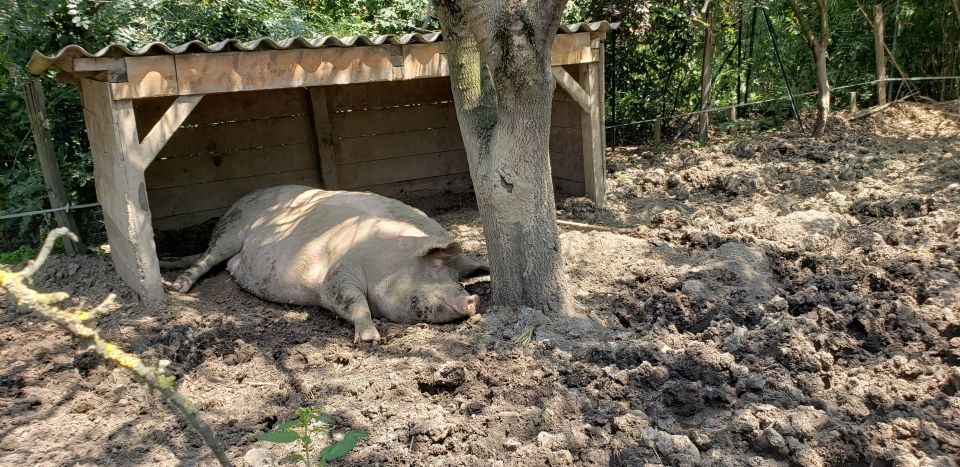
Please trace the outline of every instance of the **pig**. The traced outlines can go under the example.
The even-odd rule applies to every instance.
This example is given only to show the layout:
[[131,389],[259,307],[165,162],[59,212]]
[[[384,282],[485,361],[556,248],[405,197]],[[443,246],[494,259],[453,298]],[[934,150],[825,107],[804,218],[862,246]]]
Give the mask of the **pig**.
[[444,323],[471,316],[477,312],[478,297],[467,292],[460,281],[488,273],[487,266],[462,254],[460,244],[434,220],[421,211],[394,199],[367,192],[331,191],[296,185],[285,185],[258,190],[238,200],[218,221],[207,249],[171,286],[184,294],[215,265],[227,261],[226,268],[242,289],[268,301],[326,308],[354,324],[354,342],[380,340],[380,335],[371,318],[380,318],[399,323]]

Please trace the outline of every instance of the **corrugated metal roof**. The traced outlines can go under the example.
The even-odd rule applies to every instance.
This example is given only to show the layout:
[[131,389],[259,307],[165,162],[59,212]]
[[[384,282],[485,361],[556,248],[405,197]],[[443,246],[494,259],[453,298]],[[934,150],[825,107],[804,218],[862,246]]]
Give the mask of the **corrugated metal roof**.
[[[262,38],[246,42],[230,39],[211,44],[206,44],[199,41],[191,41],[174,47],[158,42],[148,44],[133,51],[123,44],[111,44],[94,53],[89,52],[79,45],[68,45],[55,54],[48,56],[35,50],[27,65],[27,71],[35,75],[41,74],[51,67],[79,57],[93,58],[156,55],[173,55],[187,53],[208,53],[242,51],[302,49],[306,48],[372,46],[387,44],[399,45],[441,42],[443,37],[439,31],[425,34],[416,33],[400,35],[356,36],[341,38],[333,36],[324,36],[317,38],[296,37],[276,41],[270,38]],[[605,31],[618,28],[619,24],[605,21],[566,24],[559,27],[558,33],[571,33]]]

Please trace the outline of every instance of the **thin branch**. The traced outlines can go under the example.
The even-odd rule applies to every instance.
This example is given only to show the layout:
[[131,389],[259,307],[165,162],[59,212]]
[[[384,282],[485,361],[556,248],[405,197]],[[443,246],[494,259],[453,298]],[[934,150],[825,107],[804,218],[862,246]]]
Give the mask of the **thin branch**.
[[827,47],[829,40],[829,24],[828,11],[826,3],[826,0],[816,0],[816,4],[820,17],[820,44],[825,48]]
[[[810,46],[814,46],[815,38],[812,29],[806,20],[805,15],[803,11],[797,2],[797,0],[787,0],[794,13],[804,37]],[[819,7],[819,0],[818,5]]]
[[54,246],[56,240],[62,236],[65,236],[74,241],[79,241],[79,238],[65,227],[59,227],[49,232],[44,243],[35,259],[30,261],[26,267],[18,273],[25,278],[31,278],[39,268],[46,261]]
[[69,300],[69,295],[63,292],[49,293],[40,293],[30,288],[27,284],[31,276],[44,264],[56,240],[62,236],[77,238],[63,226],[49,232],[43,247],[36,258],[22,272],[11,272],[0,270],[0,286],[13,296],[18,307],[35,313],[55,323],[78,341],[89,346],[100,357],[130,371],[137,380],[149,387],[158,391],[166,402],[182,415],[189,425],[197,431],[223,466],[232,466],[230,462],[209,426],[194,407],[173,388],[174,376],[164,375],[164,366],[152,367],[145,365],[139,357],[124,351],[117,346],[103,339],[95,329],[84,323],[108,311],[112,307],[115,297],[112,293],[102,303],[90,310],[76,309],[70,311],[64,310],[53,304]]

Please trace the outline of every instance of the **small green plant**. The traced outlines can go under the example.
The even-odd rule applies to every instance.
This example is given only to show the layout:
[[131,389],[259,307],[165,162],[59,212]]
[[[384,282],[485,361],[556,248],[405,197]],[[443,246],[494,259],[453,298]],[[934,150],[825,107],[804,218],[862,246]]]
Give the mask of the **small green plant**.
[[[282,422],[271,431],[255,436],[259,440],[278,443],[289,443],[299,441],[302,452],[288,456],[287,461],[296,463],[302,462],[308,467],[312,467],[311,458],[314,440],[310,434],[316,434],[329,432],[334,422],[330,416],[319,412],[317,408],[309,408],[297,407],[298,418]],[[316,461],[316,466],[326,466],[328,461],[334,460],[342,457],[349,453],[356,445],[358,441],[367,437],[368,432],[360,430],[352,430],[344,435],[341,441],[322,448]]]
[[30,247],[24,245],[15,250],[0,253],[0,264],[15,265],[30,259],[36,256],[37,251]]

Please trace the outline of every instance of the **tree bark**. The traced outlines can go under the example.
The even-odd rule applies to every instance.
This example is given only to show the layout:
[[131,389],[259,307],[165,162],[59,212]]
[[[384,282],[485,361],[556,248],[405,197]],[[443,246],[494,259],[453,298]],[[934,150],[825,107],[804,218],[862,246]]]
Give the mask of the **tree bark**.
[[830,89],[827,65],[827,47],[829,43],[829,36],[828,13],[826,0],[814,0],[818,14],[820,30],[819,37],[814,35],[813,30],[807,22],[803,11],[796,0],[787,0],[794,13],[802,33],[810,48],[814,58],[818,91],[817,104],[817,115],[811,136],[817,137],[822,135],[826,127],[826,121],[829,115],[830,107]]
[[708,3],[707,24],[705,28],[705,36],[702,67],[701,82],[701,95],[700,99],[701,105],[699,117],[699,140],[704,143],[708,141],[709,137],[709,110],[711,103],[712,63],[713,41],[713,34],[715,23],[715,15],[716,7]]
[[546,311],[563,312],[569,310],[570,300],[562,263],[549,157],[549,130],[552,100],[555,84],[550,68],[552,45],[558,26],[563,2],[508,2],[493,0],[450,0],[436,2],[435,9],[443,32],[454,98],[488,249],[493,305],[528,306]]
[[826,126],[826,121],[830,111],[830,104],[831,94],[827,71],[827,56],[826,45],[817,41],[811,44],[816,66],[816,78],[818,90],[817,105],[817,115],[812,132],[812,136],[821,136],[825,130]]

